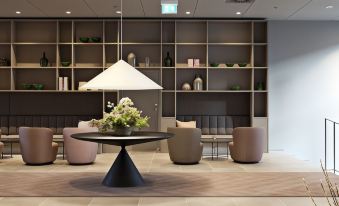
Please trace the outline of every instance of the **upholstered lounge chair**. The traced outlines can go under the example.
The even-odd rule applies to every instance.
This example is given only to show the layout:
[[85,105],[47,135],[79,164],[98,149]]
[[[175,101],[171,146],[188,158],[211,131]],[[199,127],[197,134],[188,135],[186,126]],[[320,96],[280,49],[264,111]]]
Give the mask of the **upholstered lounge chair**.
[[256,163],[260,161],[261,160],[264,149],[263,143],[264,139],[264,129],[262,128],[248,127],[239,127],[234,129],[233,134],[233,140],[234,141],[229,144],[230,152],[232,158],[235,162],[244,163]]
[[65,148],[66,158],[69,164],[90,164],[94,162],[95,161],[98,148],[98,144],[93,142],[88,142],[75,139],[70,136],[75,133],[97,132],[99,130],[96,128],[92,127],[88,127],[86,128],[64,128],[63,133]]
[[201,129],[197,128],[168,128],[168,132],[174,134],[174,137],[168,139],[168,148],[171,161],[177,164],[198,164],[202,157],[203,145],[200,141],[201,137]]
[[[2,154],[3,154],[4,145],[1,141],[0,143],[0,158],[4,157],[3,156]],[[0,141],[1,139],[1,129],[0,131]]]
[[58,148],[58,144],[53,141],[53,133],[51,129],[47,128],[19,127],[19,134],[21,154],[24,162],[29,165],[38,165],[49,164],[53,163],[56,159]]

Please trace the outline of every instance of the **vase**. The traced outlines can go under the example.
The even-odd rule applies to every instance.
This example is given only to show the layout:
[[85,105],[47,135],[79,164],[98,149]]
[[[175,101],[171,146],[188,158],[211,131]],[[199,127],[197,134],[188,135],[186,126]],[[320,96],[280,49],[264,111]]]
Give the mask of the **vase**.
[[136,66],[136,57],[134,53],[129,53],[127,58],[128,62],[128,64],[129,64],[134,67]]
[[46,57],[45,52],[43,52],[43,56],[40,60],[40,66],[43,67],[47,67],[48,65],[48,59]]
[[172,65],[172,60],[170,56],[169,57],[169,52],[167,52],[167,55],[165,59],[164,58],[164,63],[165,67],[171,67]]
[[203,81],[199,74],[197,74],[194,80],[193,85],[193,89],[196,90],[203,90]]
[[134,127],[121,127],[123,128],[118,128],[114,129],[113,135],[118,136],[130,136],[132,134],[133,128]]

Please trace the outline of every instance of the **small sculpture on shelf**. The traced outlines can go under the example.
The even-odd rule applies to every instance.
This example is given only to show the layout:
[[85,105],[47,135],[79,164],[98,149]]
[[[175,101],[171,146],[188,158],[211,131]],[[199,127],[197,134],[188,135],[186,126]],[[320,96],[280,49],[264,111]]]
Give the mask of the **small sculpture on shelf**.
[[186,84],[185,82],[182,86],[182,90],[191,90],[192,89],[190,84],[186,82]]
[[133,53],[129,53],[127,57],[128,62],[131,66],[135,67],[136,65],[136,55]]
[[241,86],[239,85],[233,85],[233,87],[232,85],[230,89],[235,91],[239,91],[241,88]]
[[45,52],[43,52],[43,56],[40,60],[40,66],[43,67],[47,67],[48,66],[48,62],[49,62],[47,58],[46,59],[46,55]]
[[10,61],[6,58],[0,58],[0,66],[10,66]]
[[171,57],[170,56],[168,51],[167,54],[167,55],[165,59],[164,58],[164,63],[165,67],[172,67],[173,66]]
[[199,74],[197,74],[194,80],[193,85],[194,90],[199,90],[197,91],[203,90],[203,81]]

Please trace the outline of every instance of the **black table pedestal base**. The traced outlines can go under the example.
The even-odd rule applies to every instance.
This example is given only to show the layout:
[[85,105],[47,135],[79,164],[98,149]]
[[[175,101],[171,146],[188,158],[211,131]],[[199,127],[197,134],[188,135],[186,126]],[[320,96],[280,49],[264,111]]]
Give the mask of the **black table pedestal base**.
[[133,162],[125,148],[126,147],[122,147],[117,157],[112,166],[106,175],[102,183],[104,185],[110,187],[131,187],[140,186],[144,185],[144,180],[135,166]]

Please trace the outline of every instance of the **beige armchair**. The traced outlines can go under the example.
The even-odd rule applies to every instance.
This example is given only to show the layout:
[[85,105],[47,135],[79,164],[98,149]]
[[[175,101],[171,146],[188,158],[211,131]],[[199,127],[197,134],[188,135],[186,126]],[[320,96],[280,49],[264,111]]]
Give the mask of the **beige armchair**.
[[232,158],[235,162],[244,163],[256,163],[260,161],[261,160],[264,149],[264,130],[263,128],[247,127],[239,127],[234,129],[233,134],[233,140],[234,141],[229,144],[230,152]]
[[202,157],[203,145],[200,141],[201,137],[201,129],[197,128],[168,128],[168,132],[174,134],[174,137],[168,139],[168,146],[169,154],[171,161],[177,164],[198,164]]
[[88,142],[75,139],[70,136],[75,133],[97,132],[99,130],[96,128],[92,127],[88,127],[86,128],[64,128],[63,133],[65,148],[66,158],[69,164],[90,164],[94,162],[95,161],[98,148],[98,144],[93,142]]
[[53,141],[53,133],[51,129],[47,128],[38,128],[24,127],[20,127],[19,130],[20,147],[23,160],[26,164],[31,165],[38,165],[49,164],[53,163],[56,159],[58,148],[58,144]]

